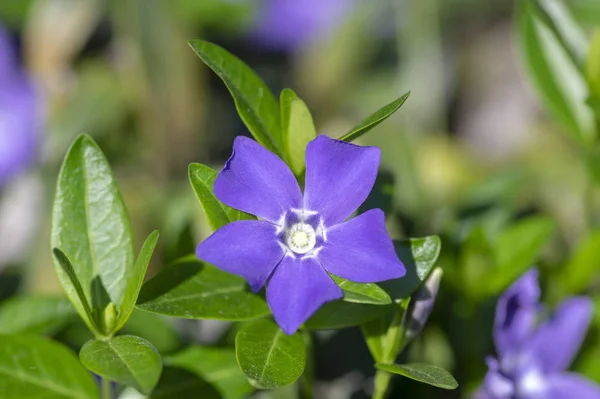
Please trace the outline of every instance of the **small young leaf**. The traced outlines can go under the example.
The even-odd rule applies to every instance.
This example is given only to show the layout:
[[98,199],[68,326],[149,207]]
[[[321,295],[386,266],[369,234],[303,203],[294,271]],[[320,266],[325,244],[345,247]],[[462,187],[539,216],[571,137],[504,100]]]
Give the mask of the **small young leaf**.
[[159,381],[156,387],[152,392],[148,399],[185,399],[189,398],[208,399],[223,399],[220,393],[213,386],[196,374],[183,369],[168,366],[164,368]]
[[0,303],[0,334],[52,334],[58,331],[75,318],[77,314],[73,306],[66,298],[41,296],[17,296]]
[[291,384],[299,378],[304,371],[306,356],[304,341],[301,335],[297,333],[291,336],[286,335],[275,323],[267,320],[258,320],[247,325],[237,333],[235,343],[237,360],[242,370],[254,385],[267,389],[281,387]]
[[142,310],[176,317],[196,319],[214,319],[234,321],[248,320],[264,316],[269,314],[269,309],[264,299],[247,291],[247,286],[243,278],[219,270],[194,258],[186,258],[164,268],[153,278],[144,284],[138,299],[137,307]]
[[351,131],[340,138],[340,140],[351,142],[366,133],[389,117],[399,109],[403,105],[410,95],[409,91],[399,98],[381,108],[361,122],[361,123],[354,127]]
[[158,231],[153,231],[146,239],[140,251],[132,273],[132,281],[129,285],[123,302],[123,307],[118,317],[118,323],[115,330],[119,330],[127,321],[135,307],[136,301],[141,289],[143,282],[149,263],[158,241],[159,235]]
[[336,283],[344,292],[344,296],[343,300],[347,302],[381,305],[386,305],[392,302],[388,294],[376,284],[370,283],[357,283],[335,276],[331,275],[332,278]]
[[[130,223],[124,204],[107,160],[97,144],[88,136],[82,135],[71,146],[66,156],[59,175],[53,209],[52,224],[52,248],[58,248],[68,256],[76,276],[80,283],[83,294],[95,315],[101,315],[109,303],[114,303],[118,314],[123,312],[124,302],[131,285],[137,284],[137,271],[134,267],[134,257]],[[56,271],[62,286],[80,314],[85,317],[82,301],[73,285],[73,281],[55,256]],[[103,334],[109,334],[114,331],[99,331]]]
[[83,321],[87,324],[91,331],[103,335],[104,333],[100,325],[100,321],[97,313],[93,311],[84,292],[83,288],[69,259],[59,248],[53,248],[53,257],[70,283],[76,299],[69,298],[79,313]]
[[285,89],[281,92],[280,99],[282,128],[282,132],[286,145],[286,150],[290,167],[296,176],[301,176],[305,168],[305,152],[307,144],[317,136],[316,131],[310,111],[304,102],[290,89]]
[[242,61],[224,49],[214,44],[199,40],[189,41],[190,46],[202,60],[208,66],[221,78],[229,90],[234,100],[238,113],[248,129],[259,143],[281,157],[285,146],[282,138],[279,106],[274,95],[258,75]]
[[304,325],[305,328],[312,330],[324,330],[345,328],[359,325],[378,317],[385,315],[394,307],[390,305],[373,305],[347,302],[340,300],[327,303],[320,308]]
[[441,249],[441,242],[438,236],[429,236],[421,238],[412,238],[408,240],[395,241],[396,252],[408,271],[405,276],[399,279],[386,281],[379,284],[390,296],[393,300],[397,302],[409,297],[425,280],[433,268],[439,256]]
[[255,390],[249,383],[247,379],[238,366],[234,348],[225,348],[194,346],[190,346],[183,351],[169,357],[164,361],[168,365],[184,369],[198,375],[218,389],[224,399],[240,399],[245,398]]
[[517,12],[517,19],[518,37],[522,55],[529,75],[547,108],[560,123],[565,126],[572,135],[579,143],[587,146],[593,142],[596,136],[594,116],[586,101],[588,94],[588,88],[583,74],[560,39],[536,6],[534,0],[521,0]]
[[432,365],[417,363],[399,365],[395,364],[377,364],[376,367],[381,370],[400,375],[443,389],[452,390],[457,388],[458,384],[452,375],[447,371],[439,367]]
[[96,383],[90,373],[83,367],[74,354],[62,345],[44,338],[22,335],[0,335],[0,392],[2,399],[17,399],[34,398],[57,399],[99,399],[99,393]]
[[239,220],[245,220],[252,219],[252,216],[227,206],[217,199],[213,192],[214,182],[218,173],[208,166],[196,163],[189,164],[189,177],[190,183],[207,216],[210,225],[214,231],[229,223]]
[[79,355],[81,361],[86,368],[104,378],[126,385],[134,387],[144,394],[150,393],[158,381],[162,370],[162,361],[159,353],[148,341],[134,336],[125,335],[115,337],[109,340],[90,340],[81,349]]

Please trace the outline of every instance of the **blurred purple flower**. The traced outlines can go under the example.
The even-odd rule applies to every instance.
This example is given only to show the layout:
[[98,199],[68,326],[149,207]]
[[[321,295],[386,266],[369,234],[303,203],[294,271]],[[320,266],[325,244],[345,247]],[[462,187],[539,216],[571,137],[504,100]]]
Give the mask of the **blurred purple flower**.
[[512,285],[500,298],[497,305],[494,329],[494,339],[498,358],[488,358],[487,363],[489,368],[482,389],[474,396],[478,399],[561,399],[569,398],[588,399],[600,399],[600,387],[577,374],[566,371],[584,340],[592,315],[592,305],[589,299],[582,297],[576,297],[565,300],[548,319],[537,325],[537,319],[540,313],[538,275],[537,270],[533,269],[528,272]]
[[35,159],[41,128],[39,98],[32,84],[18,66],[17,58],[8,33],[0,25],[0,188],[23,171]]
[[347,14],[352,7],[354,0],[263,0],[256,20],[251,32],[252,38],[265,47],[280,50],[294,50],[317,41],[335,29]]
[[374,183],[380,160],[380,150],[375,147],[363,147],[321,136],[308,143],[306,151],[306,174],[304,195],[291,171],[283,161],[253,140],[243,137],[236,138],[232,155],[215,181],[214,191],[219,200],[234,208],[258,216],[262,220],[238,221],[222,227],[197,247],[197,257],[228,272],[244,276],[255,293],[268,281],[266,292],[267,300],[276,321],[285,333],[292,334],[325,302],[341,298],[343,293],[326,272],[360,283],[375,282],[403,277],[406,269],[397,256],[391,239],[386,230],[384,213],[379,208],[368,211],[348,221],[344,222],[365,200]]

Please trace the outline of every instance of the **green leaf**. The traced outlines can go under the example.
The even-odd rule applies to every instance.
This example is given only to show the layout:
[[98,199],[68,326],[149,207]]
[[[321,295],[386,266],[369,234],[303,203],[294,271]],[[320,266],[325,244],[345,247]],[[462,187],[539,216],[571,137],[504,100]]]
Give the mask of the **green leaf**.
[[495,266],[492,270],[493,274],[486,285],[490,294],[497,294],[501,292],[535,263],[541,252],[546,245],[553,234],[555,229],[555,224],[550,218],[542,216],[534,216],[522,220],[512,225],[500,233],[494,246],[495,256]]
[[394,242],[397,254],[407,269],[406,275],[402,278],[383,282],[379,284],[390,296],[394,301],[398,302],[410,296],[425,280],[433,268],[439,256],[441,249],[441,242],[438,236],[428,236],[421,238],[412,238],[408,240],[396,241]]
[[304,325],[305,328],[312,330],[320,330],[337,329],[355,326],[384,315],[391,311],[394,306],[388,305],[373,305],[347,302],[339,300],[327,303],[320,308]]
[[187,370],[198,375],[218,389],[224,399],[240,399],[245,398],[254,391],[253,387],[249,384],[247,379],[238,366],[234,348],[221,348],[211,347],[191,346],[180,352],[165,359],[165,363],[169,365]]
[[[120,331],[122,334],[138,336],[150,342],[161,353],[171,353],[182,347],[182,342],[175,326],[170,323],[173,319],[164,316],[135,309],[126,323]],[[147,327],[152,325],[152,329]]]
[[214,231],[229,223],[239,220],[246,220],[253,219],[252,216],[232,208],[224,204],[217,199],[213,192],[214,182],[218,173],[208,166],[196,163],[189,164],[189,177],[190,183],[207,216],[210,225]]
[[[591,40],[586,62],[586,75],[592,96],[597,99],[600,98],[600,28],[597,28],[594,33]],[[596,113],[600,119],[600,107],[598,107]]]
[[282,131],[285,142],[289,165],[296,176],[301,176],[305,168],[305,153],[307,144],[317,136],[316,131],[310,111],[304,102],[290,89],[285,89],[281,92],[280,99],[281,111]]
[[381,305],[389,304],[392,302],[388,294],[376,284],[370,283],[355,283],[343,278],[331,275],[332,278],[336,283],[344,292],[344,296],[343,300],[347,302]]
[[396,364],[377,364],[376,367],[381,370],[396,374],[443,389],[452,390],[457,388],[458,384],[452,375],[447,371],[439,367],[432,365],[416,363],[398,365]]
[[52,252],[54,260],[56,261],[68,279],[75,294],[80,302],[76,302],[71,299],[69,300],[72,302],[77,310],[77,303],[81,306],[83,312],[78,310],[81,317],[93,333],[95,331],[102,335],[103,333],[99,323],[99,319],[93,311],[84,292],[84,290],[68,257],[59,249],[53,248]]
[[[52,248],[58,248],[67,256],[80,283],[84,295],[90,305],[96,320],[96,327],[101,329],[100,333],[107,335],[113,332],[102,328],[103,314],[109,303],[113,303],[119,314],[127,311],[128,290],[137,283],[138,271],[135,267],[130,222],[122,199],[106,158],[95,142],[88,136],[82,135],[71,146],[66,156],[59,175],[53,209],[52,226]],[[69,275],[55,256],[56,271],[60,281],[68,296],[81,316],[85,319],[87,313]]]
[[177,317],[195,319],[214,319],[234,321],[248,320],[264,316],[270,313],[267,305],[264,299],[247,291],[247,286],[243,278],[222,271],[210,265],[201,262],[194,258],[186,258],[161,270],[156,276],[144,284],[139,297],[137,307],[142,310]]
[[409,91],[397,99],[381,108],[361,122],[361,123],[354,127],[351,131],[340,138],[340,140],[351,142],[366,133],[389,117],[399,109],[403,105],[410,95],[410,91]]
[[184,399],[190,398],[213,399],[222,399],[221,395],[213,386],[196,374],[183,369],[172,367],[165,367],[162,373],[159,382],[148,399],[175,399],[179,398]]
[[18,399],[33,398],[56,399],[99,399],[98,388],[92,376],[80,363],[74,354],[62,345],[44,338],[22,335],[1,335],[0,340],[0,391],[2,399]]
[[135,336],[123,335],[107,340],[90,340],[80,350],[79,356],[83,365],[96,374],[102,377],[125,385],[132,386],[144,394],[150,393],[158,381],[162,370],[162,363],[160,355],[154,346],[144,339]]
[[0,334],[19,334],[23,333],[32,334],[52,334],[58,331],[76,317],[76,312],[71,303],[65,298],[58,297],[36,296],[17,296],[5,301],[0,304]]
[[285,146],[282,138],[279,106],[274,95],[258,75],[242,61],[224,49],[214,44],[199,40],[193,40],[188,43],[206,65],[210,67],[223,81],[229,90],[234,100],[239,115],[256,140],[268,149],[281,157]]
[[119,315],[118,323],[115,331],[120,329],[127,321],[133,311],[144,280],[149,263],[158,241],[159,235],[158,231],[153,231],[146,239],[140,251],[132,273],[132,281],[127,290],[123,307]]
[[417,381],[440,388],[449,390],[453,390],[458,387],[458,383],[449,372],[437,366],[419,363],[404,364],[400,365],[394,364],[380,364],[376,364],[377,369],[404,376]]
[[257,320],[247,325],[238,332],[235,340],[237,361],[242,370],[254,385],[267,389],[281,387],[291,384],[299,378],[304,371],[306,356],[304,341],[301,335],[297,333],[291,336],[287,335],[274,323],[268,320]]
[[561,270],[558,280],[568,294],[579,294],[588,286],[598,271],[598,265],[600,265],[600,229],[597,229],[581,241],[566,264]]
[[368,321],[360,325],[361,331],[364,337],[368,347],[376,363],[382,362],[383,361],[386,338],[389,325],[389,317],[385,316],[386,317],[379,317]]
[[517,19],[518,37],[523,59],[526,65],[528,73],[543,102],[550,112],[572,135],[578,142],[586,146],[592,143],[596,136],[594,116],[591,110],[586,103],[588,90],[585,78],[556,33],[536,6],[534,0],[521,0],[517,12]]

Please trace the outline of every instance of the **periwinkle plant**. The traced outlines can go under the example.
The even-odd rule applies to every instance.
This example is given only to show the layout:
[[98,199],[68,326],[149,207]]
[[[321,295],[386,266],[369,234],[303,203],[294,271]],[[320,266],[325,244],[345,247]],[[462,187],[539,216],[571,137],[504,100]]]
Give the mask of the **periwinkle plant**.
[[[129,218],[108,161],[92,138],[82,134],[69,149],[59,175],[53,211],[52,248],[57,274],[69,300],[94,337],[81,347],[78,361],[59,343],[13,335],[0,338],[0,354],[15,360],[16,379],[0,379],[0,396],[7,399],[29,397],[63,398],[66,391],[79,398],[112,398],[115,384],[132,388],[151,397],[165,397],[173,386],[184,387],[186,397],[208,397],[241,398],[258,388],[278,388],[295,383],[310,365],[311,330],[360,326],[378,369],[374,398],[384,397],[392,375],[399,374],[445,389],[456,389],[457,383],[445,369],[425,364],[393,364],[407,342],[420,332],[432,308],[441,276],[440,269],[429,276],[439,255],[440,241],[436,236],[394,242],[387,231],[384,211],[374,208],[351,218],[372,190],[378,172],[380,149],[351,143],[390,116],[408,99],[408,93],[375,112],[339,139],[317,135],[307,105],[289,89],[283,91],[279,103],[261,79],[240,60],[216,45],[194,40],[191,47],[222,78],[232,94],[241,117],[256,140],[239,136],[235,141],[232,155],[220,173],[203,164],[190,164],[190,182],[215,232],[197,247],[197,258],[192,253],[170,264],[143,285],[148,264],[158,240],[158,232],[150,233],[136,258]],[[175,317],[243,322],[235,338],[235,349],[192,345],[177,353],[162,353],[147,338],[134,335],[120,335],[134,312]],[[66,322],[73,312],[69,304],[70,313],[46,315],[54,322]],[[227,368],[227,380],[202,380],[218,373],[219,367]],[[52,385],[32,385],[32,379],[52,379]],[[101,390],[86,369],[101,377]],[[310,396],[310,384],[307,378],[302,389]],[[266,284],[266,301],[259,292]],[[374,283],[386,281],[385,288]],[[54,367],[60,358],[61,368]]]

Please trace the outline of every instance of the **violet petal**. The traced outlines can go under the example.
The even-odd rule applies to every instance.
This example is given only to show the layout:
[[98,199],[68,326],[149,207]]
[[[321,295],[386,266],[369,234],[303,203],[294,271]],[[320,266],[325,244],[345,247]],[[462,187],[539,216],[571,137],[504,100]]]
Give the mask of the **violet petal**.
[[559,374],[553,375],[548,378],[548,387],[545,393],[544,399],[563,399],[567,398],[588,399],[600,399],[600,387],[591,381],[574,373],[561,373]]
[[326,242],[317,256],[325,269],[329,272],[352,281],[362,283],[370,283],[399,278],[405,275],[406,269],[396,254],[393,243],[386,229],[384,212],[379,209],[372,209],[342,224],[337,225],[326,231]]
[[286,256],[278,266],[270,279],[266,290],[268,303],[271,309],[276,322],[286,334],[291,335],[317,310],[326,302],[342,298],[344,293],[333,281],[315,258],[307,258],[303,259]]
[[268,222],[251,220],[252,221],[239,221],[228,224],[219,229],[204,241],[198,245],[196,252],[198,258],[213,265],[227,272],[243,276],[249,283],[253,291],[259,291],[282,258],[285,253],[275,239],[276,233],[276,226]]
[[380,150],[375,147],[359,146],[320,135],[309,143],[306,150],[306,178],[304,198],[304,208],[313,211],[317,211],[324,220],[326,226],[331,226],[342,222],[350,216],[366,199],[374,184],[380,161]]
[[538,312],[538,303],[540,295],[540,291],[538,283],[538,271],[535,269],[531,269],[510,286],[499,299],[497,305],[494,326],[494,338],[496,349],[501,357],[521,346],[524,341],[532,332],[534,328]]
[[301,208],[302,200],[302,193],[293,174],[285,163],[274,154],[253,140],[239,135],[235,140],[233,147],[233,153],[216,179],[214,186],[214,192],[218,199],[224,203],[234,208],[260,217],[274,223],[278,222],[284,213],[292,208]]
[[552,316],[538,327],[528,346],[538,362],[540,368],[547,373],[562,371],[568,368],[583,342],[592,317],[592,302],[586,297],[576,297],[563,301]]

